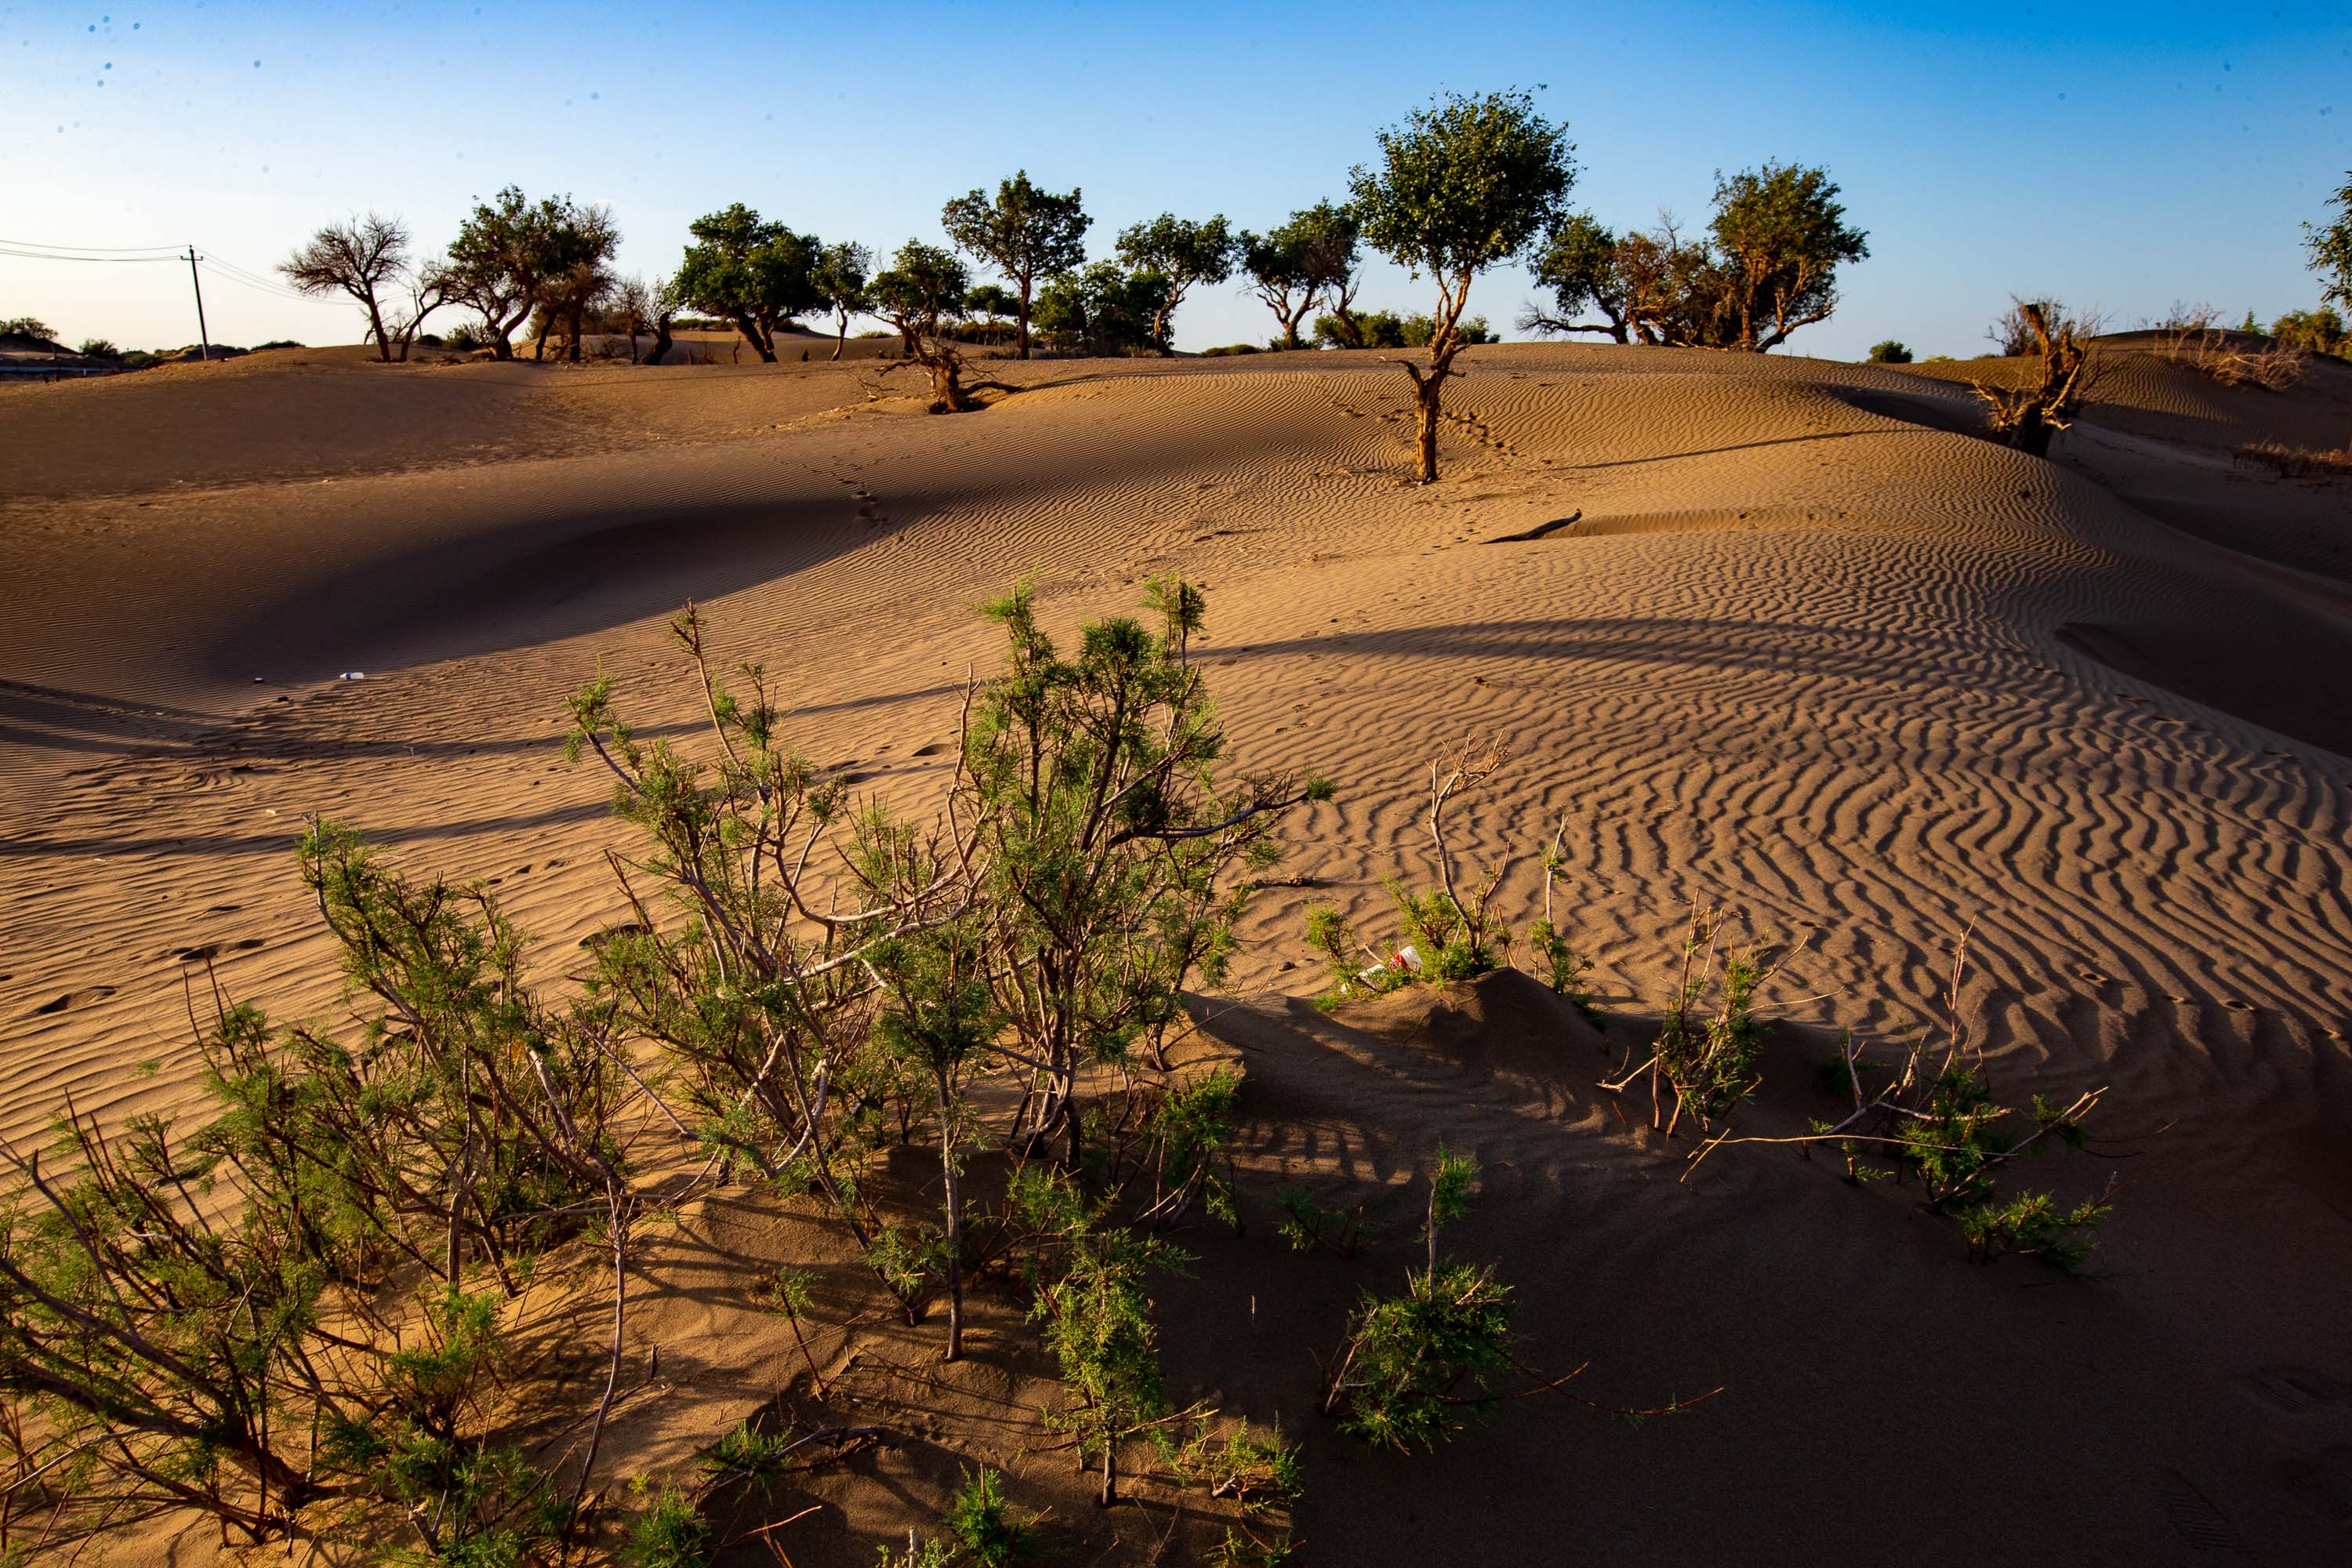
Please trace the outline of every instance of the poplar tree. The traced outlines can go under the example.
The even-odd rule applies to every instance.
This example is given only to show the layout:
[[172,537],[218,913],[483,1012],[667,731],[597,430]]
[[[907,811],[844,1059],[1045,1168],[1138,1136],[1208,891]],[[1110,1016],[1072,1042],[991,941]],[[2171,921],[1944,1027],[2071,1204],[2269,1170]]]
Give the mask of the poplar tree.
[[1416,274],[1433,278],[1439,291],[1425,362],[1400,361],[1414,385],[1418,408],[1416,478],[1424,485],[1437,478],[1436,436],[1444,383],[1465,342],[1460,328],[1470,286],[1479,274],[1523,254],[1556,219],[1577,173],[1565,127],[1543,118],[1528,92],[1515,89],[1472,96],[1447,94],[1379,135],[1380,159],[1374,166],[1358,165],[1351,173],[1352,203],[1369,243]]
[[1036,187],[1023,169],[1013,179],[1001,181],[992,202],[980,187],[944,205],[941,224],[953,244],[999,271],[1017,287],[1018,357],[1031,358],[1031,306],[1038,281],[1075,269],[1085,262],[1083,238],[1091,220],[1083,209],[1078,187],[1061,195]]

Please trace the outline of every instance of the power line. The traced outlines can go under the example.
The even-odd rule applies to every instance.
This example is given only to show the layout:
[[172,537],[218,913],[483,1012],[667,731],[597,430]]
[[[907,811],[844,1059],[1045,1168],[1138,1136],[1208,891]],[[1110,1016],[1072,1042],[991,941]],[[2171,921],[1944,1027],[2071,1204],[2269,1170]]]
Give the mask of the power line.
[[127,254],[134,252],[175,252],[177,247],[166,246],[112,247],[61,245],[12,238],[0,237],[0,246],[19,247],[33,250],[107,254]]
[[21,249],[0,241],[0,254],[24,258],[98,264],[138,264],[151,262],[170,262],[180,258],[176,253],[150,256],[78,256],[55,254]]

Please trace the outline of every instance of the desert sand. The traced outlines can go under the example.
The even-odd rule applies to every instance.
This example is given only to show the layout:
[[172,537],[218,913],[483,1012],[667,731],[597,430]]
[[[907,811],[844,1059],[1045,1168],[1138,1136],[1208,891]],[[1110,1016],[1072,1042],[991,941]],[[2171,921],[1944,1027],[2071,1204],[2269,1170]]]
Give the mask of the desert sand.
[[[1320,1563],[2341,1561],[2352,1530],[2352,493],[2236,464],[2240,442],[2352,437],[2352,371],[2327,363],[2287,394],[2223,387],[2137,352],[2048,463],[1974,438],[1967,365],[1883,367],[1659,349],[1501,345],[1466,354],[1441,484],[1408,487],[1409,386],[1370,353],[1011,365],[1019,392],[971,415],[932,418],[875,365],[367,365],[354,350],[291,350],[75,384],[0,389],[0,1134],[28,1139],[66,1099],[109,1120],[198,1103],[186,989],[206,954],[235,994],[288,1017],[332,1010],[337,977],[289,852],[306,814],[356,826],[415,868],[491,879],[551,968],[618,919],[605,782],[561,757],[562,699],[602,668],[642,722],[689,736],[697,700],[663,628],[691,596],[726,652],[782,675],[800,745],[882,791],[935,783],[966,678],[1000,651],[971,606],[1031,572],[1054,627],[1130,607],[1146,575],[1179,570],[1209,589],[1209,660],[1242,765],[1316,767],[1339,786],[1304,820],[1204,1033],[1244,1065],[1244,1237],[1188,1230],[1199,1266],[1159,1292],[1173,1388],[1284,1426],[1307,1447],[1301,1560]],[[1501,740],[1513,762],[1463,824],[1473,860],[1518,856],[1504,897],[1515,920],[1538,905],[1535,851],[1565,822],[1567,922],[1612,1011],[1654,1009],[1693,900],[1722,902],[1762,939],[1795,940],[1755,1128],[1793,1131],[1817,1110],[1811,1060],[1838,1027],[1882,1041],[1936,1022],[1954,945],[1969,942],[1960,1002],[2005,1093],[2107,1090],[2090,1151],[2043,1161],[2032,1180],[2076,1198],[2128,1180],[2085,1278],[2014,1259],[1978,1268],[1906,1189],[1852,1188],[1780,1149],[1726,1148],[1694,1172],[1595,1084],[1615,1047],[1522,976],[1319,1015],[1302,911],[1325,898],[1381,926],[1382,876],[1428,874],[1420,792],[1437,748],[1471,734]],[[966,1465],[999,1465],[1070,1562],[1190,1561],[1206,1516],[1166,1488],[1102,1514],[1034,1429],[1047,1384],[1004,1290],[978,1302],[973,1359],[948,1369],[884,1321],[826,1340],[827,1373],[903,1434],[818,1482],[790,1560],[857,1564],[932,1513]],[[1431,1458],[1367,1452],[1314,1416],[1314,1361],[1361,1288],[1392,1288],[1411,1256],[1417,1167],[1440,1137],[1482,1161],[1485,1196],[1451,1242],[1520,1291],[1527,1357],[1616,1405],[1724,1390],[1689,1413],[1635,1425],[1553,1398],[1510,1402]],[[663,1359],[618,1418],[625,1465],[656,1471],[786,1390],[800,1362],[719,1260],[793,1258],[814,1235],[715,1199],[683,1229],[639,1329]],[[1353,1261],[1287,1252],[1262,1221],[1276,1181],[1365,1205],[1393,1237]],[[856,1313],[855,1270],[835,1269],[836,1321]],[[151,1552],[208,1561],[200,1529]]]

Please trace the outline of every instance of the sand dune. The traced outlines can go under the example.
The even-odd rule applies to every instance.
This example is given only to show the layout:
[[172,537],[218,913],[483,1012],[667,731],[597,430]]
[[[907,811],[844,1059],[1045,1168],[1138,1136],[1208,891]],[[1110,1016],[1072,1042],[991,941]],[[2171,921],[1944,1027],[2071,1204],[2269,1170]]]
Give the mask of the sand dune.
[[[784,676],[803,745],[879,788],[923,788],[968,668],[997,654],[970,606],[1030,571],[1055,626],[1129,605],[1146,574],[1179,569],[1211,590],[1208,658],[1244,763],[1314,765],[1339,781],[1286,868],[1321,888],[1269,892],[1215,1033],[1249,1065],[1248,1174],[1355,1191],[1401,1215],[1412,1167],[1439,1135],[1480,1154],[1491,1190],[1462,1247],[1504,1259],[1549,1364],[1595,1357],[1595,1395],[1627,1400],[1725,1384],[1703,1411],[1632,1430],[1586,1411],[1521,1403],[1433,1460],[1365,1455],[1311,1422],[1306,1345],[1403,1255],[1296,1260],[1265,1236],[1203,1240],[1200,1285],[1166,1292],[1181,1379],[1309,1436],[1303,1536],[1313,1562],[1548,1561],[1562,1541],[1602,1561],[2332,1561],[2352,1518],[2352,1056],[2351,502],[2231,465],[2242,440],[2344,441],[2352,397],[2333,368],[2284,395],[2221,387],[2141,355],[2047,463],[1968,436],[1967,365],[1900,369],[1667,351],[1507,345],[1467,356],[1439,486],[1403,486],[1409,387],[1366,353],[998,366],[1024,391],[966,417],[922,416],[871,366],[394,368],[293,352],[113,381],[1,392],[0,557],[19,608],[0,631],[5,922],[0,925],[0,1132],[24,1137],[66,1096],[107,1116],[187,1105],[196,1073],[181,989],[204,946],[238,994],[289,1014],[330,1008],[335,984],[287,853],[305,813],[356,825],[419,865],[494,879],[551,964],[614,919],[603,784],[559,758],[560,700],[601,667],[646,725],[684,732],[695,720],[662,624],[688,595],[708,605],[722,647]],[[1834,1026],[1884,1037],[1934,1017],[1953,943],[1972,931],[1965,1001],[2006,1087],[2114,1089],[2103,1117],[2137,1157],[2048,1166],[2067,1191],[2133,1176],[2093,1282],[1969,1267],[1900,1199],[1777,1156],[1719,1154],[1691,1183],[1593,1093],[1600,1042],[1510,982],[1329,1020],[1305,1007],[1304,902],[1328,896],[1374,921],[1382,875],[1425,870],[1417,790],[1436,745],[1475,732],[1503,740],[1514,761],[1465,828],[1473,858],[1519,856],[1507,896],[1533,908],[1533,849],[1566,822],[1572,927],[1616,1006],[1656,1002],[1687,905],[1720,900],[1763,936],[1805,937],[1760,1118],[1801,1126],[1813,1052]],[[829,1551],[864,1563],[886,1518],[842,1484]],[[878,1461],[910,1497],[954,1480],[936,1448]]]

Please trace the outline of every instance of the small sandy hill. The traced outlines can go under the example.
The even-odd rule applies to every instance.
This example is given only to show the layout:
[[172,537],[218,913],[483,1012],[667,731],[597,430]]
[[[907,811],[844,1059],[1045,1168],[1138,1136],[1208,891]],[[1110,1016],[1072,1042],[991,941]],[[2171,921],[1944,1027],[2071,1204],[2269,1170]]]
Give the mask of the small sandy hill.
[[[1202,1003],[1207,1029],[1244,1063],[1245,1236],[1188,1230],[1198,1264],[1160,1295],[1174,1385],[1287,1427],[1308,1444],[1300,1534],[1311,1562],[2337,1561],[2352,1523],[2352,745],[2338,673],[2352,647],[2352,547],[2343,493],[2233,463],[2243,440],[2341,444],[2352,431],[2345,372],[2325,365],[2286,393],[2225,387],[2135,353],[2048,462],[1977,438],[1965,382],[2013,363],[1884,367],[1664,350],[1516,344],[1472,351],[1449,390],[1442,483],[1404,484],[1411,413],[1404,374],[1368,353],[988,365],[1023,390],[968,416],[921,416],[881,365],[368,364],[350,351],[293,351],[79,384],[0,389],[0,561],[21,611],[0,623],[0,1133],[28,1137],[66,1097],[110,1120],[196,1103],[183,987],[207,952],[226,985],[283,1016],[332,1014],[337,984],[288,851],[307,813],[361,827],[413,866],[490,879],[554,975],[583,939],[627,917],[604,866],[606,785],[560,757],[561,700],[601,669],[645,731],[698,745],[698,703],[664,627],[688,596],[708,608],[723,658],[763,661],[810,755],[903,798],[938,787],[964,679],[1000,651],[971,606],[1030,573],[1054,630],[1132,605],[1146,576],[1180,571],[1210,591],[1205,659],[1241,767],[1315,767],[1339,784],[1249,917],[1229,996]],[[1960,1005],[2005,1093],[2108,1091],[2096,1152],[2038,1164],[2033,1180],[2072,1195],[2131,1178],[2090,1279],[1970,1264],[1907,1190],[1853,1187],[1780,1150],[1722,1150],[1692,1176],[1598,1080],[1652,1025],[1691,903],[1790,944],[1755,1131],[1794,1130],[1817,1111],[1814,1063],[1843,1027],[1880,1044],[1939,1022],[1953,945],[1970,933]],[[1486,1192],[1457,1240],[1519,1292],[1529,1361],[1612,1405],[1725,1388],[1690,1414],[1633,1426],[1555,1398],[1514,1401],[1433,1459],[1367,1453],[1313,1416],[1314,1362],[1361,1289],[1393,1287],[1413,1249],[1414,1172],[1442,1139],[1482,1161]],[[1536,852],[1560,834],[1562,924],[1594,961],[1603,1032],[1520,976],[1320,1014],[1301,922],[1312,900],[1385,932],[1384,876],[1426,879],[1425,770],[1441,745],[1479,734],[1509,748],[1509,766],[1458,821],[1468,864],[1507,864],[1501,901],[1522,925],[1541,902]],[[863,1389],[922,1440],[828,1479],[793,1562],[860,1564],[937,1506],[965,1462],[1004,1464],[1083,1561],[1150,1562],[1174,1500],[1098,1518],[1032,1448],[1038,1370],[1012,1352],[945,1392],[880,1328]],[[795,1351],[753,1332],[719,1257],[814,1257],[815,1241],[712,1212],[677,1244],[709,1271],[671,1306],[677,1375],[630,1413],[654,1467],[724,1414],[795,1399]],[[1379,1237],[1358,1259],[1290,1253],[1269,1226],[1276,1184],[1362,1213]]]

